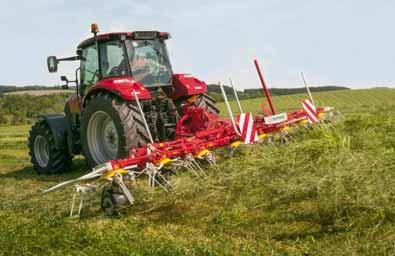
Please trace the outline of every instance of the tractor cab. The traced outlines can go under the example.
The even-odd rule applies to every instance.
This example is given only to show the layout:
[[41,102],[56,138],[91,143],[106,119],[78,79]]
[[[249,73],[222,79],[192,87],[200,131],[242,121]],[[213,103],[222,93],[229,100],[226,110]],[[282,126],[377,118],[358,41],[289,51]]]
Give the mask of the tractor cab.
[[117,33],[105,34],[88,39],[81,43],[77,48],[82,50],[81,55],[81,68],[80,72],[81,88],[81,95],[100,80],[117,77],[131,77],[139,82],[146,87],[154,87],[167,86],[171,85],[172,75],[171,67],[164,40],[170,36],[166,33],[162,33],[154,31],[147,32]]
[[[47,64],[50,72],[56,72],[58,62],[80,60],[80,67],[76,72],[76,80],[70,81],[66,78],[62,76],[62,81],[68,83],[63,87],[67,88],[69,83],[74,82],[79,88],[79,95],[83,96],[100,81],[112,78],[130,78],[140,83],[146,88],[169,86],[172,84],[172,70],[166,47],[165,40],[171,38],[167,32],[149,31],[123,32],[115,33],[109,33],[97,35],[98,29],[96,25],[92,24],[91,30],[94,36],[80,43],[77,48],[77,56],[59,59],[54,56],[48,57]],[[78,80],[78,70],[79,72],[79,83]]]

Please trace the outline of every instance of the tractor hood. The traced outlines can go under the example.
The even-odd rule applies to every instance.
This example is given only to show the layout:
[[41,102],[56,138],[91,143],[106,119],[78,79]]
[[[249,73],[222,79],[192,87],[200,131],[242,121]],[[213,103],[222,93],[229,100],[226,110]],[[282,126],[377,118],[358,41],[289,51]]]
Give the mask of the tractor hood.
[[173,99],[176,99],[183,96],[189,96],[194,95],[201,94],[205,93],[207,89],[207,85],[204,81],[200,80],[189,74],[173,74],[172,79],[173,90],[169,97]]
[[89,91],[87,95],[99,90],[104,90],[109,91],[119,96],[125,100],[135,100],[134,92],[136,94],[139,100],[151,99],[151,95],[150,91],[146,89],[142,83],[132,77],[118,77],[114,78],[110,78],[104,79],[100,81],[93,87]]

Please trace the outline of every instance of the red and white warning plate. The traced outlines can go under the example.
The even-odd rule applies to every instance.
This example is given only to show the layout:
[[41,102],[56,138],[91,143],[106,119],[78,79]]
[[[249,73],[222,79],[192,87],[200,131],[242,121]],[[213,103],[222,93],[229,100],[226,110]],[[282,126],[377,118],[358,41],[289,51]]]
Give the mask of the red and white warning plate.
[[241,134],[242,139],[246,144],[250,144],[255,142],[259,140],[254,121],[252,113],[241,113],[239,119],[239,126]]
[[309,122],[312,123],[312,124],[317,122],[318,121],[317,112],[315,105],[312,103],[310,99],[306,99],[302,102],[303,108],[307,116]]

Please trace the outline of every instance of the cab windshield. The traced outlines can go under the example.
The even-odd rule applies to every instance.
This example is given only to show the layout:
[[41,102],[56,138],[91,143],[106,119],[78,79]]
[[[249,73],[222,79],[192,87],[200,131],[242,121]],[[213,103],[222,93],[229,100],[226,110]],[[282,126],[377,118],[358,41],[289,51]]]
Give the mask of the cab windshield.
[[129,40],[131,39],[125,41],[126,48],[130,65],[132,76],[148,87],[153,86],[161,86],[170,84],[172,75],[171,68],[166,49],[164,42],[158,39],[152,40]]

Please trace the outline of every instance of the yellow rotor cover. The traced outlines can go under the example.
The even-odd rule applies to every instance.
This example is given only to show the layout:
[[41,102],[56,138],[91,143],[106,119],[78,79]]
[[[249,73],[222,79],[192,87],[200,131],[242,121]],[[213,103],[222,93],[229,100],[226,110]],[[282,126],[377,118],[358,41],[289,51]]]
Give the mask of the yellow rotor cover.
[[171,159],[166,157],[167,158],[164,158],[159,161],[159,165],[163,165],[163,166],[169,163],[170,163],[175,161]]
[[195,157],[202,157],[208,153],[210,151],[206,149],[205,149],[203,150],[202,150],[198,153],[197,153]]
[[236,141],[232,143],[229,145],[233,148],[236,148],[240,146],[243,142],[241,141]]
[[267,136],[266,133],[262,133],[258,135],[258,137],[261,141],[262,140]]
[[116,169],[114,170],[108,171],[102,174],[101,179],[110,179],[115,176],[115,175],[119,173],[120,174],[127,174],[128,172],[128,171],[118,168],[120,169]]

